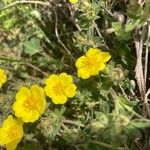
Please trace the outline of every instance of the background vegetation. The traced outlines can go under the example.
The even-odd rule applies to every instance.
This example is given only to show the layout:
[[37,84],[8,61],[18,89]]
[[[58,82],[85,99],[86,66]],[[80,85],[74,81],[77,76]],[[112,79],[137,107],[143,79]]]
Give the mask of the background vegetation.
[[[54,105],[49,99],[44,115],[35,123],[24,126],[25,134],[23,140],[18,146],[17,150],[35,150],[33,149],[44,150],[56,149],[63,150],[100,150],[105,150],[109,149],[120,150],[135,150],[150,149],[150,135],[149,130],[150,124],[149,87],[150,83],[149,64],[150,30],[150,0],[80,0],[75,5],[66,0],[21,1],[11,0],[0,0],[0,68],[3,68],[7,73],[8,81],[0,90],[0,125],[7,115],[13,113],[11,106],[14,101],[16,92],[24,85],[28,87],[34,83],[37,83],[42,86],[46,77],[51,74],[65,72],[74,76],[74,79],[78,89],[76,96],[70,100],[64,105]],[[76,59],[85,53],[90,47],[97,47],[104,51],[109,52],[112,58],[104,72],[99,75],[86,80],[77,79],[75,64]]]

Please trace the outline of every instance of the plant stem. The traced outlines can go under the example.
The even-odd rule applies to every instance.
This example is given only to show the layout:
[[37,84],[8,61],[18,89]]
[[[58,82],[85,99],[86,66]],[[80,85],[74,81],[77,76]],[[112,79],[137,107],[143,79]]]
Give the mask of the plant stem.
[[45,76],[48,76],[48,74],[43,71],[38,67],[30,63],[36,63],[39,61],[26,62],[28,61],[20,60],[19,58],[19,60],[11,58],[1,57],[0,56],[0,60],[11,62],[16,62],[23,65],[26,65],[32,68],[41,73]]
[[84,127],[84,125],[79,123],[80,122],[73,122],[75,121],[65,119],[64,121],[63,119],[63,123],[70,124],[81,127]]
[[[96,144],[100,146],[106,147],[110,149],[113,149],[112,145],[105,143],[93,140],[91,140],[88,142],[95,144]],[[118,147],[117,150],[126,150],[122,147]]]
[[21,64],[28,64],[26,63],[38,64],[42,62],[46,62],[45,61],[47,62],[47,60],[43,59],[43,61],[34,61],[24,60],[12,58],[8,57],[10,58],[6,57],[0,56],[0,60],[11,62],[17,62]]
[[10,4],[1,9],[0,12],[5,10],[16,6],[22,4],[36,4],[44,6],[50,6],[50,3],[46,2],[38,1],[27,0],[29,1],[25,0],[27,1],[23,0],[25,1],[17,1]]
[[137,117],[144,120],[148,120],[146,119],[142,116],[137,113],[131,108],[125,104],[123,104],[120,100],[120,103],[124,108],[130,112],[131,112]]

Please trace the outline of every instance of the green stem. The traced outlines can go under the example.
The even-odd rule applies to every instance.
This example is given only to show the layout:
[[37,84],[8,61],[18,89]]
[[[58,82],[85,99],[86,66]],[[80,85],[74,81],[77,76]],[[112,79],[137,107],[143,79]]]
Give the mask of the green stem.
[[84,125],[78,122],[73,122],[75,121],[65,119],[64,121],[63,119],[63,123],[69,124],[81,127],[84,127]]
[[45,76],[47,76],[49,75],[45,72],[41,70],[41,69],[31,63],[36,63],[36,64],[41,62],[35,61],[30,61],[30,62],[22,60],[19,59],[19,60],[11,58],[1,57],[0,56],[0,60],[11,62],[15,62],[19,63],[23,65],[26,65],[32,68],[41,73]]
[[34,61],[24,60],[12,58],[4,57],[0,56],[0,60],[11,62],[17,62],[23,64],[31,63],[34,64],[38,64],[42,62],[46,62],[45,61],[47,62],[47,60],[38,61]]
[[44,6],[50,6],[50,3],[46,2],[38,1],[34,1],[30,0],[26,1],[25,0],[23,1],[17,1],[10,4],[1,9],[0,12],[7,9],[14,7],[21,4],[36,4]]
[[131,108],[125,104],[123,104],[120,100],[120,103],[124,108],[130,112],[131,112],[137,117],[141,119],[148,120],[146,119],[142,116],[137,113]]
[[[97,145],[105,147],[111,149],[113,149],[113,146],[109,144],[97,141],[93,140],[90,140],[89,142]],[[117,150],[126,150],[122,147],[118,147]]]
[[18,60],[13,58],[1,57],[0,56],[0,60],[12,62],[25,63],[29,63],[29,62],[22,60],[18,59]]

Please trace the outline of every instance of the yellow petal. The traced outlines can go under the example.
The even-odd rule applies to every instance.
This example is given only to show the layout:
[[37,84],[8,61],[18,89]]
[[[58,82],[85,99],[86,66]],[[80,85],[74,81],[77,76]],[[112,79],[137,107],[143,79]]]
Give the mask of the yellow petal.
[[59,82],[59,78],[58,75],[53,74],[51,75],[45,80],[45,84],[49,86],[50,86],[55,83],[58,82]]
[[90,72],[92,76],[98,75],[100,71],[104,70],[106,66],[105,65],[104,63],[100,63],[96,64],[93,68],[91,68]]
[[0,89],[5,82],[6,82],[7,78],[7,77],[4,70],[2,69],[0,69]]
[[99,71],[101,71],[105,69],[106,65],[104,63],[100,63],[99,66]]
[[91,71],[84,68],[80,68],[82,69],[78,69],[77,73],[78,77],[81,77],[83,79],[87,79],[91,76],[90,72]]
[[44,97],[44,93],[42,88],[37,85],[32,85],[31,88],[31,92],[33,96],[34,99],[40,99]]
[[60,82],[65,85],[67,85],[73,82],[73,80],[71,76],[72,75],[68,75],[65,73],[61,73],[59,76]]
[[3,126],[5,126],[5,127],[10,125],[11,124],[15,124],[16,123],[12,116],[13,115],[9,115],[6,119],[5,121],[4,119]]
[[53,103],[56,104],[62,104],[66,103],[67,99],[67,97],[65,95],[61,94],[53,98],[52,99]]
[[78,2],[78,0],[69,0],[70,3],[74,4]]
[[0,81],[1,83],[5,83],[7,79],[6,75],[4,74],[0,74]]
[[97,48],[91,48],[87,51],[86,55],[88,58],[97,56],[98,55],[101,53],[101,50]]
[[109,61],[111,57],[109,53],[107,52],[102,52],[98,55],[100,56],[100,60],[101,62],[105,62]]
[[15,114],[15,116],[19,117],[23,117],[22,116],[24,110],[24,106],[23,108],[24,101],[17,101],[13,104],[12,108]]
[[10,141],[7,139],[7,133],[6,135],[7,131],[7,128],[0,128],[0,145],[4,145]]
[[32,123],[36,121],[37,119],[38,121],[39,116],[40,116],[38,112],[36,110],[32,110],[34,111],[31,111],[24,113],[24,117],[23,115],[22,120],[26,123],[31,122]]
[[82,56],[78,58],[75,64],[75,65],[77,68],[81,68],[85,66],[86,64],[87,58],[84,56]]
[[100,68],[95,68],[91,69],[91,76],[93,76],[98,75],[100,70],[98,69]]
[[76,92],[76,88],[78,88],[73,84],[71,84],[65,89],[65,93],[67,97],[71,97],[75,96]]
[[37,101],[37,112],[38,110],[39,114],[43,114],[44,110],[45,112],[46,106],[46,102],[45,98],[41,98],[41,99]]
[[31,96],[30,90],[28,88],[24,87],[22,87],[16,95],[16,100],[19,101],[23,101],[27,99],[27,98]]
[[17,146],[18,142],[17,144],[15,141],[13,141],[7,144],[6,145],[6,149],[9,150],[15,150]]
[[45,86],[44,90],[46,95],[51,98],[52,96],[51,92],[51,88],[49,86]]

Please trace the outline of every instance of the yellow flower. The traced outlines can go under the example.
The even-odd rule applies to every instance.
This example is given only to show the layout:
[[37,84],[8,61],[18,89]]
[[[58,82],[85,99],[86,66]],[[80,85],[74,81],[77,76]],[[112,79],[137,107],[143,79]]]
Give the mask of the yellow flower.
[[62,104],[66,103],[67,99],[67,97],[71,98],[71,97],[75,96],[76,92],[76,87],[74,83],[73,85],[73,80],[71,76],[66,74],[67,73],[62,73],[58,75],[53,74],[48,78],[46,79],[45,83],[46,85],[44,90],[45,90],[46,95],[50,97],[52,100],[54,104]]
[[78,2],[78,0],[69,0],[70,3],[74,4]]
[[5,121],[3,123],[2,127],[0,129],[0,145],[5,145],[7,150],[15,150],[17,146],[17,145],[21,140],[23,136],[23,122],[21,120],[17,119],[18,120],[14,119],[10,114]]
[[2,69],[0,69],[0,89],[5,82],[6,82],[7,78],[4,70]]
[[104,70],[106,66],[105,64],[111,57],[108,52],[103,52],[97,48],[91,48],[87,51],[86,55],[82,56],[81,57],[77,59],[76,64],[78,77],[81,77],[83,79],[87,79],[92,76],[98,75],[100,71]]
[[46,102],[43,89],[41,88],[37,85],[32,85],[30,89],[26,88],[27,87],[22,87],[18,93],[16,95],[16,100],[14,104],[13,105],[13,111],[14,111],[16,116],[22,118],[23,121],[27,123],[28,122],[34,122],[39,119],[40,115],[44,112],[46,106]]

